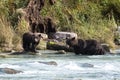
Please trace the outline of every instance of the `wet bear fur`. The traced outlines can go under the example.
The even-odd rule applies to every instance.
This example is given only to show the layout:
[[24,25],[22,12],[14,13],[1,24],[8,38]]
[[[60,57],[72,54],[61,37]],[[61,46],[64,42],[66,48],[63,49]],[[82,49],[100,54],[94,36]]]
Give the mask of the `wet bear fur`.
[[67,39],[66,41],[66,45],[67,43],[71,48],[72,46],[76,55],[82,54],[80,55],[102,55],[106,53],[106,52],[103,48],[100,43],[99,44],[96,40],[90,39],[90,40],[76,39],[75,37],[71,39]]
[[36,50],[36,46],[39,44],[40,40],[42,37],[40,33],[37,33],[27,32],[23,34],[23,38],[22,39],[23,43],[23,47],[24,51],[37,52]]

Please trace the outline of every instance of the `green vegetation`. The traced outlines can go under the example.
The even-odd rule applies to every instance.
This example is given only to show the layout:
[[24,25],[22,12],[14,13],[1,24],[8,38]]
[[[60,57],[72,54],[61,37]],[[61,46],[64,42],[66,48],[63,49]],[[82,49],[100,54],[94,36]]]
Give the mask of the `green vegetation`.
[[[10,51],[12,49],[20,50],[21,48],[21,36],[23,33],[24,32],[28,30],[27,22],[24,20],[22,19],[24,18],[19,19],[20,15],[20,14],[16,12],[17,9],[20,8],[20,4],[22,7],[22,4],[17,2],[19,0],[0,0],[0,6],[1,4],[0,8],[1,12],[0,10],[0,51]],[[24,0],[22,0],[23,3]],[[21,2],[20,0],[19,2]],[[24,8],[24,5],[23,6]],[[17,7],[18,5],[18,8]]]
[[[79,38],[86,39],[96,39],[101,42],[105,42],[109,44],[110,44],[111,47],[114,47],[113,38],[114,40],[114,32],[116,28],[117,25],[120,25],[120,15],[119,17],[120,11],[120,0],[56,0],[56,2],[55,4],[51,6],[48,2],[48,0],[45,0],[45,5],[40,14],[41,15],[44,17],[48,16],[52,17],[52,18],[57,25],[57,29],[60,31],[70,31],[75,32],[78,34]],[[30,0],[0,0],[0,23],[0,50],[4,51],[5,48],[3,47],[11,47],[15,49],[20,49],[21,39],[22,34],[30,29],[26,21],[21,17],[22,15],[18,13],[17,14],[17,9],[26,7],[29,1]]]
[[117,4],[120,4],[119,0],[113,1],[115,0],[108,1],[110,0],[59,0],[54,6],[50,7],[50,5],[46,5],[42,11],[41,14],[44,16],[51,16],[57,24],[58,26],[58,30],[67,31],[72,31],[77,33],[80,38],[87,39],[96,39],[101,42],[105,42],[109,44],[113,47],[114,46],[113,42],[114,36],[114,31],[118,23],[119,26],[119,19],[118,15],[120,10],[119,9],[120,6]]

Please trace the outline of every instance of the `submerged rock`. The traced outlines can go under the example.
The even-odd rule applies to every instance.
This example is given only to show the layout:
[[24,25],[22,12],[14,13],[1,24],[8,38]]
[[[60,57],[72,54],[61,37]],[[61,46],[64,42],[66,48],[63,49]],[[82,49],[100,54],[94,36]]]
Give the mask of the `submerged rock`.
[[95,66],[89,63],[84,63],[83,65],[82,63],[82,67],[93,67]]
[[7,74],[15,74],[23,72],[21,71],[9,68],[0,68],[0,71]]
[[53,65],[57,66],[58,65],[57,62],[53,61],[45,62],[40,61],[38,62],[44,64],[49,65]]

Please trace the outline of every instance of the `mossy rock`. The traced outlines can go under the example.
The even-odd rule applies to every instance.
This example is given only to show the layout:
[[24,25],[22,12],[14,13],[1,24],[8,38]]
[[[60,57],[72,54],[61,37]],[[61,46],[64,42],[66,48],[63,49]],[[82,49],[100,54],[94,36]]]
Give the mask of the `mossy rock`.
[[43,50],[47,49],[47,45],[46,47],[47,43],[45,40],[40,40],[40,42],[37,47],[38,50]]
[[47,45],[47,49],[54,50],[63,50],[67,52],[73,52],[73,48],[70,48],[65,45],[65,43],[57,42],[59,43],[53,42],[48,42]]

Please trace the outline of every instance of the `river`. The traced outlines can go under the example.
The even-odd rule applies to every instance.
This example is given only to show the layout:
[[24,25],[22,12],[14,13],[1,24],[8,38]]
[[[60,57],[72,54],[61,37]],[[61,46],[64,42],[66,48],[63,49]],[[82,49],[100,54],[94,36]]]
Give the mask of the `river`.
[[[72,53],[62,54],[54,54],[55,51],[43,50],[39,51],[39,53],[41,55],[17,55],[13,57],[7,58],[0,58],[0,68],[11,68],[13,69],[22,71],[21,73],[15,74],[8,74],[0,72],[0,80],[120,80],[120,55],[104,55],[80,56],[76,56],[76,55]],[[49,65],[41,63],[42,62],[52,62],[56,62],[55,66],[54,64]]]

